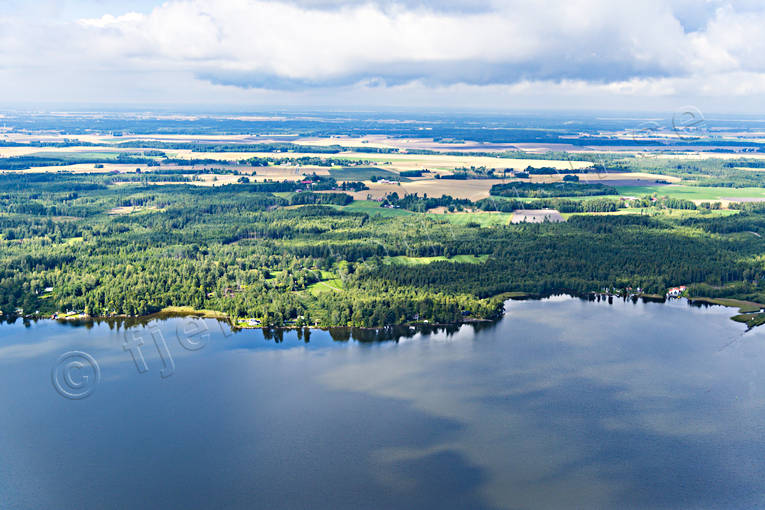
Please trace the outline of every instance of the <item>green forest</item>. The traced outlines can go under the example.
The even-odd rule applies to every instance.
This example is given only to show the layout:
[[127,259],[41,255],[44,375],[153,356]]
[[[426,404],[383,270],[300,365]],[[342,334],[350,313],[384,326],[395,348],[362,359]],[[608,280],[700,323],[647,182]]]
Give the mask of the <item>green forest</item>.
[[[574,215],[563,223],[481,225],[477,223],[456,224],[425,210],[415,199],[390,198],[411,211],[400,215],[380,215],[347,207],[353,200],[334,179],[315,182],[327,194],[275,183],[242,183],[213,187],[195,186],[184,182],[155,185],[147,181],[115,183],[111,174],[0,174],[0,310],[5,318],[52,315],[74,311],[97,317],[148,315],[176,305],[223,312],[234,320],[245,317],[270,326],[344,325],[368,327],[427,321],[440,324],[501,317],[506,292],[541,296],[564,292],[579,295],[606,289],[642,288],[645,293],[663,295],[670,286],[687,284],[691,294],[765,302],[764,210],[753,204],[731,216],[678,218],[637,215]],[[548,198],[539,205],[524,201],[526,209],[547,205]]]
[[564,182],[552,183],[514,182],[500,184],[496,184],[491,187],[490,194],[494,196],[511,197],[516,197],[520,198],[527,197],[535,198],[564,197],[598,196],[603,195],[618,195],[618,191],[614,187],[601,184],[581,184],[572,182],[568,182],[564,180]]

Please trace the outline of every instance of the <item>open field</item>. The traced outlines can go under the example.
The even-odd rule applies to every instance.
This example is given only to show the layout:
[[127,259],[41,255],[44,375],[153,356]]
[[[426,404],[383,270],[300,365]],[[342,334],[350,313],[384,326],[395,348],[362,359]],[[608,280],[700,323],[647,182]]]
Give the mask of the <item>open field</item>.
[[517,210],[513,212],[512,223],[531,223],[554,222],[561,222],[565,220],[558,211],[549,209],[541,209],[537,210]]
[[158,211],[159,209],[154,206],[123,206],[121,207],[116,207],[108,211],[107,214],[112,215],[125,215],[139,212],[144,211]]
[[0,147],[0,157],[9,157],[28,156],[32,155],[39,156],[53,156],[64,157],[68,155],[72,157],[78,156],[83,157],[88,157],[96,152],[100,155],[104,155],[113,154],[115,158],[121,152],[130,152],[130,150],[124,149],[111,149],[104,147],[76,146],[60,147],[45,147],[33,146],[29,147],[24,146],[20,147]]
[[[6,140],[24,143],[32,141],[61,142],[78,139],[86,143],[115,144],[140,140],[170,142],[228,144],[289,143],[321,147],[334,146],[351,147],[339,153],[263,152],[244,151],[230,152],[195,152],[189,149],[126,148],[93,146],[41,147],[0,147],[0,157],[23,156],[54,157],[74,163],[70,165],[35,167],[19,172],[130,173],[140,167],[144,172],[159,169],[140,164],[111,162],[122,152],[142,157],[145,150],[162,150],[169,158],[186,159],[205,159],[235,162],[254,157],[273,159],[311,157],[349,161],[363,166],[333,167],[290,164],[264,167],[251,167],[246,165],[226,166],[255,181],[272,180],[301,180],[305,174],[331,175],[339,180],[364,180],[371,189],[353,193],[355,200],[380,199],[393,191],[400,196],[414,193],[436,197],[447,195],[460,199],[477,200],[488,197],[492,185],[508,181],[497,179],[471,179],[467,180],[435,179],[435,175],[448,175],[457,168],[522,169],[529,167],[552,167],[560,170],[583,169],[593,166],[590,162],[564,159],[533,159],[494,157],[487,155],[470,155],[470,151],[486,153],[519,149],[540,150],[548,144],[484,143],[469,140],[395,137],[381,135],[351,136],[302,136],[286,134],[262,135],[211,135],[157,134],[121,136],[101,135],[59,135],[48,133],[35,135],[14,133],[6,136]],[[697,203],[706,201],[721,202],[724,207],[735,201],[765,201],[765,190],[761,188],[699,187],[680,184],[680,177],[648,172],[594,172],[578,175],[582,182],[611,184],[616,186],[622,196],[633,197],[656,193],[660,195],[691,200]],[[668,172],[676,163],[710,159],[762,159],[765,155],[760,153],[705,152],[701,150],[692,152],[657,153],[671,148],[659,147],[648,155],[633,147],[628,150],[613,146],[603,146],[596,149],[608,161],[608,154],[623,156],[634,153],[637,157],[623,161],[647,162],[648,167],[637,164],[634,169],[655,169],[654,161],[667,165]],[[222,173],[196,175],[189,184],[200,186],[218,186],[237,182],[240,176]],[[425,176],[402,178],[400,183],[370,183],[371,176],[397,180],[399,171],[430,170]],[[563,174],[531,175],[530,181],[540,183],[559,182]],[[416,149],[466,152],[462,155],[438,154],[412,154],[405,151]],[[350,207],[364,208],[385,215],[409,214],[404,212],[354,204]],[[181,170],[187,168],[197,170],[211,165],[163,165],[162,169]],[[99,169],[92,163],[75,163],[82,158],[100,158],[106,160]],[[400,149],[398,153],[376,153],[363,151],[374,147],[384,149]],[[739,172],[751,174],[759,169],[743,168]],[[580,144],[570,152],[587,152]],[[657,178],[674,184],[670,185],[655,184]],[[274,119],[257,117],[253,122]],[[565,143],[547,149],[562,149]]]
[[[102,159],[114,159],[116,160],[120,153],[129,151],[98,150],[95,148],[84,149],[80,151],[50,151],[46,149],[41,152],[39,151],[28,154],[30,156],[40,158],[55,158],[74,161],[85,158]],[[142,151],[135,151],[137,156]]]
[[169,306],[159,310],[158,315],[166,314],[169,315],[178,315],[199,317],[215,319],[227,319],[228,317],[226,314],[219,311],[203,309],[196,309],[190,306]]
[[[596,215],[560,224],[514,225],[510,221],[568,218],[574,212],[613,210],[619,206],[598,196],[577,199],[593,202],[584,206],[572,200],[526,198],[537,203],[525,206],[500,198],[479,204],[462,203],[441,195],[475,200],[489,196],[490,187],[507,179],[434,179],[432,172],[400,183],[370,183],[371,176],[396,178],[397,165],[442,159],[448,155],[374,154],[355,152],[359,158],[391,160],[391,164],[369,169],[366,163],[345,167],[341,158],[315,171],[349,180],[363,180],[372,189],[354,193],[359,199],[346,206],[312,206],[346,199],[303,192],[309,184],[273,186],[284,193],[273,194],[260,187],[243,185],[205,191],[185,186],[154,186],[154,179],[183,175],[185,165],[170,164],[134,171],[138,161],[123,165],[128,175],[114,176],[90,163],[82,171],[100,170],[101,175],[61,174],[68,166],[52,168],[55,172],[30,178],[20,171],[3,172],[9,191],[7,224],[14,225],[0,240],[11,255],[22,252],[35,240],[46,254],[73,253],[90,265],[82,280],[62,280],[56,268],[30,271],[30,279],[39,271],[55,292],[44,301],[29,292],[30,309],[52,312],[71,309],[95,311],[100,317],[112,314],[141,315],[173,305],[219,310],[233,317],[254,317],[266,324],[289,325],[308,309],[313,325],[356,324],[367,326],[406,319],[398,311],[392,319],[386,316],[391,301],[380,301],[360,318],[354,318],[353,306],[381,289],[380,282],[396,282],[390,293],[402,305],[421,307],[420,292],[449,292],[452,310],[481,310],[482,316],[492,316],[494,304],[468,296],[472,291],[488,297],[508,291],[545,292],[552,287],[588,291],[616,281],[648,288],[650,293],[664,293],[668,274],[683,284],[722,280],[734,266],[737,275],[759,274],[761,224],[754,212],[732,222],[735,234],[705,236],[705,226],[735,211],[678,211],[665,209],[671,202],[646,203],[646,210],[619,210],[611,215],[645,213],[661,216],[654,222],[624,221]],[[591,175],[601,182],[617,184],[623,193],[634,196],[654,192],[708,200],[711,192],[727,198],[765,198],[763,188],[702,188],[680,184],[657,186],[626,186],[655,180],[658,174],[611,172]],[[310,167],[294,165],[259,167],[215,163],[216,155],[235,161],[252,153],[192,153],[186,155],[222,167],[221,173],[196,175],[194,184],[215,185],[236,182],[244,175],[260,180],[300,179]],[[134,274],[123,265],[113,269],[94,247],[105,246],[104,232],[109,233],[109,246],[123,246],[125,239],[137,247],[136,256],[157,261],[149,278]],[[609,274],[584,282],[566,258],[592,247],[580,260],[592,275],[611,264],[610,251],[625,250],[644,274],[619,266],[610,267]],[[99,274],[99,286],[118,282],[129,300],[109,302],[105,293],[79,293],[70,289],[90,284],[90,274]],[[567,249],[552,274],[539,265],[527,263],[551,242]],[[200,264],[199,244],[202,234],[212,248],[206,253],[211,262],[229,263],[225,275],[210,279],[210,264]],[[105,151],[90,148],[79,153],[69,152],[60,161],[77,161],[77,157],[106,158]],[[389,199],[394,209],[363,198],[396,192],[401,199]],[[381,254],[380,245],[386,248],[390,264],[354,265]],[[504,159],[481,156],[447,156],[465,167],[464,158],[507,163]],[[260,153],[272,160],[302,157],[299,153]],[[507,212],[466,212],[459,209],[494,208],[502,201]],[[645,252],[644,237],[655,240],[661,256]],[[694,268],[693,272],[674,276],[675,260]],[[370,218],[334,214],[330,209],[367,213]],[[467,263],[443,272],[436,261]],[[532,182],[561,179],[560,173],[533,177]],[[49,218],[64,216],[75,218],[59,225],[50,224]],[[518,163],[552,165],[548,160],[517,159]],[[147,225],[155,225],[159,241],[147,237]],[[175,278],[193,268],[199,279]],[[179,230],[186,236],[184,246],[177,249]],[[760,300],[755,292],[732,297]],[[700,220],[689,226],[681,219],[692,216]],[[21,306],[16,301],[5,303],[11,312]],[[149,302],[144,282],[156,299]],[[174,280],[183,282],[184,288],[167,284]],[[417,282],[417,294],[410,294],[412,282]],[[339,301],[350,306],[338,313]],[[169,210],[172,214],[161,214],[151,208]],[[323,192],[336,192],[330,182]],[[569,213],[565,215],[551,209],[560,207]],[[440,309],[433,308],[429,316],[436,317]],[[318,267],[332,274],[318,275]],[[129,237],[121,230],[131,225]],[[429,215],[415,212],[431,208]],[[28,218],[38,218],[32,228]],[[36,156],[56,151],[42,150]]]
[[379,203],[375,201],[361,200],[357,200],[346,206],[332,206],[338,209],[351,212],[360,212],[372,215],[378,215],[382,217],[386,217],[405,216],[415,214],[413,212],[402,209],[385,208],[381,207]]
[[761,188],[743,188],[709,187],[678,185],[671,185],[643,186],[637,186],[623,187],[617,186],[617,190],[623,195],[636,196],[649,195],[655,193],[659,195],[690,200],[695,202],[712,201],[720,201],[725,203],[742,199],[765,198],[765,189]]
[[761,202],[765,201],[765,197],[758,197],[744,198],[724,197],[723,200],[725,200],[729,202]]
[[130,173],[135,172],[136,168],[144,166],[142,165],[114,163],[103,163],[103,168],[95,168],[94,164],[90,163],[80,163],[76,164],[57,166],[59,165],[37,167],[21,170],[15,170],[14,173],[57,173],[68,172],[80,174],[97,173],[106,173],[110,172],[119,173]]
[[398,173],[384,168],[368,167],[344,167],[342,168],[330,168],[329,175],[339,181],[365,181],[369,180],[373,177],[377,177],[387,179],[399,179],[404,183],[411,179],[404,177],[399,177]]
[[483,227],[493,225],[507,225],[510,221],[512,217],[512,213],[493,212],[454,212],[456,213],[439,214],[438,218],[446,220],[455,225],[466,226],[472,224],[477,224]]
[[[568,200],[573,201],[582,201],[596,199],[611,199],[615,200],[624,199],[626,196],[616,195],[598,195],[596,196],[568,196],[555,197],[555,198]],[[496,201],[505,200],[518,200],[524,202],[528,202],[538,200],[538,199],[531,197],[510,197],[492,196],[491,198]]]
[[660,180],[674,183],[678,183],[682,180],[679,177],[654,175],[639,173],[624,173],[618,174],[616,173],[595,175],[597,174],[590,174],[578,175],[581,183],[595,184],[599,183],[614,186],[621,186],[625,187],[638,186],[656,186],[667,185],[655,182]]
[[613,212],[566,213],[562,214],[566,218],[574,214],[611,215],[624,215],[633,214],[655,216],[676,218],[699,217],[706,218],[730,216],[740,213],[739,211],[728,209],[721,209],[713,210],[701,209],[689,210],[685,209],[649,208],[623,208]]
[[254,157],[316,157],[321,158],[344,159],[351,161],[368,161],[395,170],[418,170],[427,169],[444,172],[460,167],[480,166],[499,169],[509,168],[521,170],[529,166],[538,168],[545,167],[551,167],[562,170],[574,168],[579,169],[588,168],[592,166],[591,162],[579,161],[532,159],[516,159],[480,156],[457,156],[437,154],[427,155],[401,153],[385,154],[347,151],[335,154],[282,152],[278,153],[268,152],[194,152],[190,150],[166,150],[168,156],[182,159],[205,158],[234,161]]
[[441,256],[427,257],[414,257],[404,256],[386,257],[385,262],[390,263],[409,265],[416,265],[429,264],[436,261],[445,261],[459,263],[478,263],[485,262],[489,256],[487,255],[476,256],[472,255],[459,255],[449,258]]
[[462,180],[440,179],[413,179],[409,182],[402,182],[401,185],[385,183],[367,183],[370,189],[354,193],[355,198],[364,200],[368,195],[374,198],[381,198],[390,193],[395,192],[399,195],[417,193],[421,196],[426,193],[430,196],[450,195],[455,198],[462,198],[476,200],[489,197],[489,190],[493,184],[505,182],[499,179],[484,179]]
[[342,280],[337,278],[333,279],[321,281],[310,285],[305,290],[312,295],[317,296],[321,294],[329,293],[342,292],[343,288]]
[[[534,159],[516,159],[481,156],[456,156],[444,154],[418,154],[398,153],[384,154],[364,152],[346,151],[334,154],[321,153],[269,152],[244,151],[238,152],[195,152],[189,149],[162,149],[169,157],[185,159],[204,158],[233,161],[255,157],[312,157],[346,159],[353,161],[370,161],[382,164],[389,162],[394,169],[408,170],[429,168],[433,170],[448,170],[462,166],[482,166],[501,169],[506,168],[523,169],[528,166],[537,167],[552,167],[560,169],[579,169],[593,166],[590,162],[580,161]],[[0,147],[0,157],[47,154],[52,155],[75,154],[85,157],[95,153],[116,155],[121,152],[141,152],[141,148],[134,148],[79,146],[65,147]],[[175,141],[228,143],[226,137],[177,139]],[[246,139],[233,136],[232,143],[267,143],[276,141],[264,138]],[[309,145],[337,145],[341,143],[336,139],[330,137],[325,144],[313,142]],[[129,139],[119,138],[114,143],[130,141]],[[154,137],[140,137],[140,139],[152,140]],[[451,147],[447,150],[459,150]],[[99,138],[98,143],[104,142]]]

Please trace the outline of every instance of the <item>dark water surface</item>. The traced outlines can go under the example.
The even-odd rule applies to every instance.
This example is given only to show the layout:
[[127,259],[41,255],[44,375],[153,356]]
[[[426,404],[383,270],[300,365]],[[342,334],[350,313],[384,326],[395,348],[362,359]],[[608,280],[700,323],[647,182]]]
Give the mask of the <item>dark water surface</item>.
[[[612,508],[759,508],[765,505],[765,329],[749,331],[728,319],[733,310],[718,307],[693,308],[682,302],[659,304],[615,301],[612,305],[569,298],[554,298],[542,301],[509,302],[507,318],[490,327],[426,334],[385,342],[336,341],[325,331],[312,331],[309,341],[290,331],[279,341],[254,330],[234,333],[217,321],[175,318],[126,329],[102,324],[87,328],[48,322],[0,325],[0,509],[173,509]],[[96,375],[86,361],[69,358],[57,365],[60,355],[77,350],[91,355],[101,370],[92,394],[79,400],[64,398],[54,388],[54,383],[72,395],[90,389]]]

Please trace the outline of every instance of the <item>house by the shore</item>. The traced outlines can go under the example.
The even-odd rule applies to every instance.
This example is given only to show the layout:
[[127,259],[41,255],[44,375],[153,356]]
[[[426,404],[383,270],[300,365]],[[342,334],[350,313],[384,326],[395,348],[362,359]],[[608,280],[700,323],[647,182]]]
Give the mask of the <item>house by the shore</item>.
[[667,297],[670,297],[675,298],[679,297],[687,290],[687,286],[677,286],[679,287],[674,287],[669,289],[667,293]]

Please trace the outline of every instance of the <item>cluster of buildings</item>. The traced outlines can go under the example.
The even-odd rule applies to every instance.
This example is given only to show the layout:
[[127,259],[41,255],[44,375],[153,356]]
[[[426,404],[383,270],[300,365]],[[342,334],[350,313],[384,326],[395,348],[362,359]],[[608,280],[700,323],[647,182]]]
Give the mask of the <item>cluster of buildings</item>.
[[687,289],[687,287],[685,286],[677,286],[679,287],[674,287],[669,289],[667,293],[667,297],[670,298],[677,298],[681,296]]

